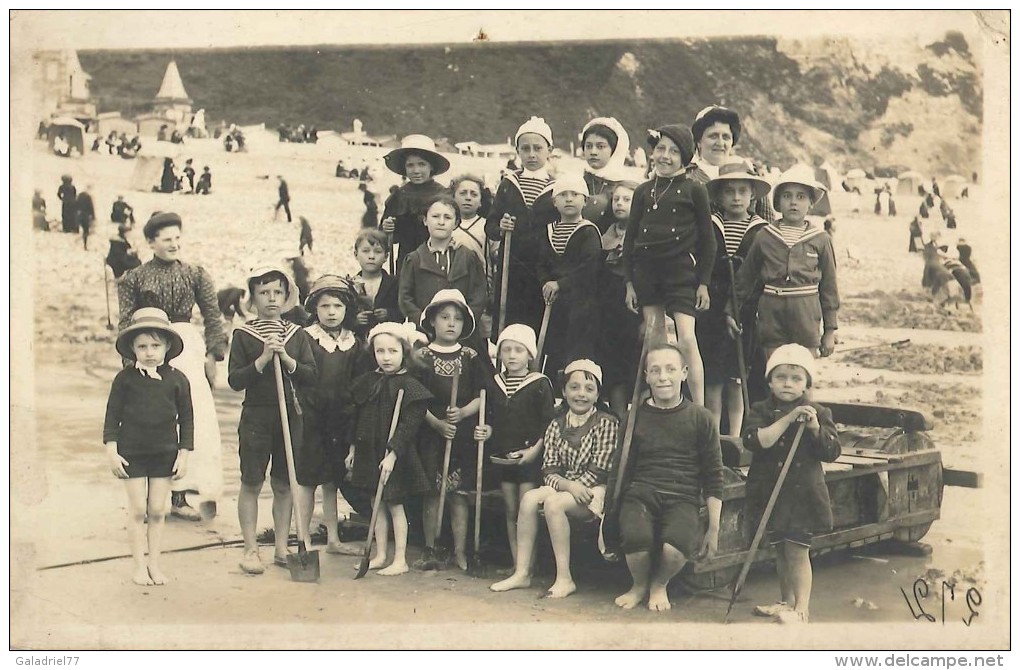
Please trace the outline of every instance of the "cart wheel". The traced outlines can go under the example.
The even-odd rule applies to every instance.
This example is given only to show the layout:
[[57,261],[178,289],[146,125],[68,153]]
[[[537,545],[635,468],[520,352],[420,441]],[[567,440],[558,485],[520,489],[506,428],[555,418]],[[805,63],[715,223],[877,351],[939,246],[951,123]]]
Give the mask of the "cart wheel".
[[740,573],[740,566],[731,566],[708,572],[698,573],[687,570],[682,571],[677,580],[682,584],[684,588],[693,593],[712,591],[731,586]]
[[928,532],[931,526],[931,522],[926,523],[894,530],[894,538],[900,541],[910,543],[915,543],[922,539]]

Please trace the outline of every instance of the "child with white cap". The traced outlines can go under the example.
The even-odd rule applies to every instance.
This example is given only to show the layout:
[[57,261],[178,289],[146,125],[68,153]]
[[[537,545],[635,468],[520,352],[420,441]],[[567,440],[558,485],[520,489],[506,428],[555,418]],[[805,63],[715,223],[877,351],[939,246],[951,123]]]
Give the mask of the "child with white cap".
[[[825,192],[825,188],[815,181],[813,169],[805,165],[796,165],[781,176],[773,191],[773,203],[783,218],[762,229],[755,238],[737,275],[736,296],[738,304],[726,307],[730,313],[741,309],[759,283],[764,285],[758,304],[758,337],[767,359],[776,348],[787,343],[799,344],[813,351],[818,350],[821,356],[828,356],[834,351],[839,297],[832,240],[825,231],[805,218],[811,207]],[[736,333],[736,323],[731,317],[728,322],[731,331]]]
[[664,313],[675,321],[678,344],[691,371],[687,380],[692,399],[699,405],[704,405],[704,378],[701,355],[695,333],[695,315],[710,308],[708,286],[715,262],[716,242],[711,223],[709,198],[705,186],[691,177],[693,171],[694,141],[690,129],[672,123],[649,132],[648,144],[653,150],[654,176],[635,191],[624,243],[623,263],[627,286],[626,304],[634,312],[641,306],[644,319],[664,324]]
[[[357,409],[351,424],[350,447],[344,464],[352,474],[351,483],[372,496],[381,477],[384,481],[383,498],[385,509],[381,510],[375,528],[375,554],[370,558],[369,569],[377,569],[382,576],[394,576],[408,572],[406,553],[408,525],[403,503],[430,490],[435,485],[425,475],[416,444],[431,393],[408,372],[412,343],[413,325],[383,322],[373,327],[368,336],[368,345],[378,367],[358,377],[351,386],[351,395]],[[402,389],[403,393],[398,421],[391,440],[388,433],[398,394]],[[389,565],[387,555],[391,522],[393,527],[394,556]]]
[[546,227],[558,217],[552,199],[552,178],[546,166],[553,144],[552,130],[541,117],[532,117],[519,127],[515,135],[515,145],[523,166],[521,171],[508,172],[501,181],[486,219],[485,232],[491,241],[505,241],[505,233],[513,232],[510,246],[501,243],[498,268],[502,268],[503,254],[510,253],[509,278],[498,277],[494,293],[498,303],[494,306],[495,314],[500,311],[498,300],[502,283],[508,280],[506,314],[506,323],[497,324],[497,328],[501,330],[511,323],[523,323],[537,330],[543,314],[542,286],[538,279],[536,268],[540,247],[545,237]]
[[581,132],[582,151],[585,162],[584,179],[587,185],[589,195],[582,213],[584,218],[596,224],[603,233],[615,222],[611,202],[616,184],[625,178],[624,164],[630,150],[629,135],[617,119],[612,117],[598,117],[587,122]]
[[544,485],[528,492],[521,501],[517,525],[517,553],[514,573],[506,579],[491,585],[490,589],[497,592],[530,587],[535,544],[537,537],[540,509],[544,514],[556,561],[556,579],[544,597],[565,598],[577,590],[570,569],[570,519],[590,521],[603,516],[607,480],[617,441],[618,421],[615,416],[596,407],[601,390],[602,369],[591,360],[576,360],[566,366],[563,376],[562,391],[567,411],[550,421],[543,437],[544,449],[542,470]]
[[559,213],[557,220],[547,227],[545,236],[539,249],[541,255],[537,270],[542,287],[542,296],[546,303],[553,306],[544,350],[548,356],[547,371],[558,371],[569,361],[594,357],[598,329],[597,294],[596,289],[602,261],[602,244],[599,229],[593,223],[582,218],[581,212],[588,194],[587,185],[581,175],[568,175],[556,180],[552,190],[554,203]]
[[427,204],[445,190],[434,178],[450,168],[450,162],[436,150],[435,142],[425,135],[414,134],[403,137],[400,147],[386,154],[384,161],[389,170],[406,178],[406,182],[386,199],[380,228],[392,237],[393,242],[397,272],[399,273],[403,259],[427,240],[424,220]]
[[531,365],[537,354],[537,345],[535,331],[524,324],[512,324],[501,331],[496,344],[499,372],[495,375],[487,405],[487,424],[476,428],[474,439],[487,441],[487,450],[498,456],[497,472],[504,500],[508,538],[513,559],[517,558],[517,519],[520,500],[541,481],[542,435],[555,414],[552,385],[544,374],[532,370]]
[[755,607],[754,614],[761,616],[772,616],[780,623],[804,623],[808,622],[812,575],[809,553],[813,534],[832,529],[833,521],[828,492],[821,463],[834,461],[840,456],[840,445],[830,409],[810,401],[808,391],[816,377],[814,357],[808,349],[798,344],[787,344],[777,348],[769,358],[766,367],[766,378],[771,392],[768,399],[753,404],[748,415],[742,443],[753,455],[746,485],[748,518],[756,529],[792,445],[799,422],[805,422],[805,429],[768,522],[769,540],[775,546],[782,601],[773,605]]
[[[294,494],[290,488],[273,358],[279,357],[284,379],[284,391],[289,429],[294,450],[295,474],[299,486],[314,490],[322,461],[309,457],[304,448],[301,404],[304,393],[316,384],[317,370],[308,335],[299,327],[281,317],[298,303],[297,289],[288,272],[278,264],[253,268],[247,277],[248,299],[246,311],[256,313],[257,317],[235,330],[231,345],[228,366],[228,383],[233,390],[245,392],[238,428],[240,469],[240,490],[238,496],[238,515],[244,542],[244,554],[239,566],[247,574],[261,574],[264,570],[258,552],[257,538],[258,500],[269,466],[272,491],[275,541],[274,564],[285,568]],[[299,508],[299,517],[307,520],[312,510]],[[311,494],[305,491],[304,500],[310,499]]]

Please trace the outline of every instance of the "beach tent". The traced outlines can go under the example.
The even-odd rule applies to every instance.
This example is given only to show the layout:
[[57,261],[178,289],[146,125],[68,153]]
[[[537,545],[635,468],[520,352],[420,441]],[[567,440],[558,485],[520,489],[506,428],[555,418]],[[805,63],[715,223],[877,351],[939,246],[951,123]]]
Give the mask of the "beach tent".
[[951,175],[943,180],[943,185],[941,191],[943,198],[959,198],[963,189],[967,187],[969,182],[966,178],[960,175]]
[[180,145],[167,142],[152,141],[145,144],[135,160],[130,185],[132,190],[149,192],[160,184],[165,157],[175,159],[180,155]]
[[62,136],[72,150],[77,150],[79,156],[84,155],[85,149],[85,126],[80,122],[75,119],[68,117],[58,117],[51,120],[47,133],[47,138],[50,149],[54,150],[54,143],[59,136]]
[[839,187],[842,181],[838,171],[834,168],[830,162],[826,160],[819,166],[815,166],[816,180],[826,186],[830,191]]
[[909,171],[898,174],[898,183],[896,191],[897,195],[916,195],[918,192],[918,187],[927,184],[924,176],[915,171]]

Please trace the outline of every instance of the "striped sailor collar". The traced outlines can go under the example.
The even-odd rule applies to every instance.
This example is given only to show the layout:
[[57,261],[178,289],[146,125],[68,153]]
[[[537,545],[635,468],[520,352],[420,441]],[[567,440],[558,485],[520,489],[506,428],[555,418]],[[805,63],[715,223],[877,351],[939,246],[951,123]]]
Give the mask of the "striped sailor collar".
[[[539,372],[532,371],[524,375],[523,379],[517,389],[519,391],[531,383],[544,379],[548,379],[545,375]],[[502,373],[497,373],[494,377],[495,383],[505,396],[508,392],[506,381]]]
[[593,227],[601,239],[601,233],[595,224],[585,219],[583,219],[575,224],[562,224],[562,222],[557,222],[546,227],[547,237],[551,245],[553,240],[554,229],[556,225],[572,225],[574,226],[567,238],[567,245],[575,233],[583,228],[589,226]]
[[[524,195],[519,179],[520,174],[516,172],[510,172],[504,177],[516,187],[523,197]],[[542,190],[536,197],[536,199],[547,192],[551,192],[553,187],[554,181],[550,180]],[[522,175],[530,178],[533,175],[540,175],[533,178],[542,178],[551,179],[546,171],[543,177],[541,172],[536,172],[529,175]]]
[[280,319],[275,320],[259,319],[255,319],[244,324],[238,328],[251,335],[260,341],[265,342],[270,335],[275,335],[280,336],[284,344],[290,340],[300,329],[296,324]]
[[[800,236],[795,243],[799,243],[816,236],[824,233],[824,230],[815,226],[815,225],[808,221],[804,231]],[[765,227],[771,234],[786,243],[780,229],[781,225],[780,220],[773,222],[769,225]]]

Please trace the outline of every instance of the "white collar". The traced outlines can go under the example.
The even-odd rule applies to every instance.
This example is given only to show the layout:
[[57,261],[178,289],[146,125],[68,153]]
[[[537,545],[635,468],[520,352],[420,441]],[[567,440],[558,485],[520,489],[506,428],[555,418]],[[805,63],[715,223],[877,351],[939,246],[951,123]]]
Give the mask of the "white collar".
[[719,167],[711,164],[699,154],[697,154],[693,162],[706,174],[708,175],[710,179],[716,179],[719,175]]
[[145,366],[136,360],[134,368],[135,367],[142,376],[147,376],[158,380],[162,380],[162,378],[157,371],[158,366]]
[[596,408],[593,406],[586,414],[578,416],[573,411],[568,408],[566,416],[566,425],[571,428],[576,428],[584,425],[596,412]]
[[428,344],[429,349],[437,353],[456,353],[462,349],[462,345],[458,343],[455,343],[451,345],[441,345],[434,342]]
[[546,166],[536,171],[530,171],[526,168],[524,168],[520,176],[525,178],[549,180],[550,176],[548,172]]
[[338,349],[343,352],[350,350],[356,343],[356,339],[354,335],[350,330],[343,328],[335,339],[318,322],[305,328],[306,333],[324,349],[331,354]]

